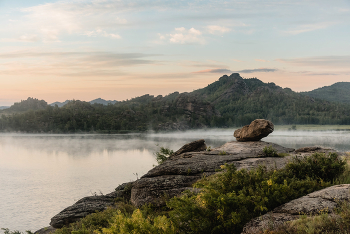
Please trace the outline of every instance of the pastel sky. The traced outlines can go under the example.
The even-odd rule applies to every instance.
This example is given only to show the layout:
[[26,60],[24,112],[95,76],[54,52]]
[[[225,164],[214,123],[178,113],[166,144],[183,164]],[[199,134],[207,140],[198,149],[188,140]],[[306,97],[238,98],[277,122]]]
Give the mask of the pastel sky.
[[350,0],[233,0],[229,1],[193,0],[76,0],[65,1],[34,0],[0,0],[0,105],[9,105],[32,96],[50,102],[76,99],[88,101],[99,97],[109,100],[123,100],[148,93],[154,95],[165,95],[175,91],[184,92],[204,87],[213,82],[223,75],[238,72],[245,78],[257,77],[265,82],[274,82],[283,87],[289,87],[296,91],[305,91],[332,84],[339,81],[350,81]]

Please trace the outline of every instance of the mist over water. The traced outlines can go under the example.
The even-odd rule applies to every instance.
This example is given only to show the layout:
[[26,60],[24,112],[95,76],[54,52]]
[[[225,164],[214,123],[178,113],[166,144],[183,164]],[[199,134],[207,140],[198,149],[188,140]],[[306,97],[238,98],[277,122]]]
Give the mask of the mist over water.
[[[234,140],[233,134],[234,129],[219,129],[182,132],[116,135],[80,134],[69,135],[49,134],[0,134],[0,195],[1,199],[0,208],[2,214],[0,218],[0,228],[8,228],[21,231],[30,230],[34,231],[48,225],[51,217],[83,197],[101,193],[105,194],[113,191],[119,184],[135,180],[140,177],[157,164],[154,154],[161,146],[176,150],[185,144],[194,140],[205,139],[207,145],[213,148]],[[315,145],[332,148],[342,151],[350,151],[350,131],[276,131],[263,140],[282,145],[286,147],[297,148]]]

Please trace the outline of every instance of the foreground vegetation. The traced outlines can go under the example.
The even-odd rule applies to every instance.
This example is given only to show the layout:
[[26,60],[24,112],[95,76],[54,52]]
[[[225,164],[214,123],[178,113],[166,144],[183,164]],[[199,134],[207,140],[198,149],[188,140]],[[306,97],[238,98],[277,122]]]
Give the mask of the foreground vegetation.
[[166,207],[158,208],[147,205],[138,209],[126,201],[118,201],[115,207],[98,213],[92,214],[69,226],[55,231],[56,234],[110,233],[116,234],[127,233],[163,233],[167,234],[178,233],[240,233],[245,223],[254,218],[267,212],[284,203],[336,183],[342,183],[349,175],[346,166],[346,162],[335,154],[322,154],[316,153],[308,158],[296,158],[283,169],[277,170],[267,170],[264,166],[250,171],[244,170],[238,170],[232,165],[222,165],[221,172],[209,177],[204,177],[194,185],[198,192],[186,192],[180,197],[175,197],[169,200]]

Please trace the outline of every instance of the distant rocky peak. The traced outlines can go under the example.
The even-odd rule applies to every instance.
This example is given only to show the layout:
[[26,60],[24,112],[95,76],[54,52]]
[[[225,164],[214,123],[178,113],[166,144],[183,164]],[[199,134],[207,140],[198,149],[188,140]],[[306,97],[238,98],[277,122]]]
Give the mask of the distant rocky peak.
[[239,73],[232,73],[230,76],[224,75],[223,76],[219,78],[219,82],[226,82],[234,80],[243,80],[243,79],[240,75]]
[[239,79],[243,80],[243,78],[241,77],[239,73],[233,73],[228,77],[232,78]]

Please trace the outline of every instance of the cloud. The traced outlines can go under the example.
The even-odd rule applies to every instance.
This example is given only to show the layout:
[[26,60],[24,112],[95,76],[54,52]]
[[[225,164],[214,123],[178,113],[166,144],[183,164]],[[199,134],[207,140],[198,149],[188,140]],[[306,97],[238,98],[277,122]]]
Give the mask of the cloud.
[[317,30],[326,28],[335,24],[337,23],[333,22],[323,22],[321,23],[311,24],[307,24],[301,25],[293,29],[288,30],[283,32],[288,34],[295,35],[303,33]]
[[121,39],[121,36],[117,34],[107,33],[107,32],[100,29],[96,29],[98,30],[88,31],[83,34],[86,35],[90,37],[94,37],[99,36],[107,37],[115,39]]
[[305,71],[299,71],[295,72],[291,72],[289,73],[300,74],[310,76],[332,76],[345,75],[349,75],[350,73],[350,72],[321,72]]
[[36,42],[40,41],[40,38],[36,35],[31,35],[25,34],[27,35],[23,35],[18,38],[18,41],[31,42]]
[[169,42],[175,44],[204,44],[205,42],[204,38],[202,36],[202,32],[194,28],[187,29],[183,27],[179,27],[181,28],[175,28],[174,33],[166,34],[167,35],[158,34],[160,40]]
[[74,0],[72,1],[60,1],[52,3],[48,3],[21,9],[24,16],[21,20],[16,23],[22,27],[24,26],[25,30],[30,30],[40,34],[43,41],[50,42],[59,40],[60,35],[65,34],[81,34],[89,36],[89,33],[106,37],[115,38],[119,38],[121,35],[115,34],[107,33],[108,29],[127,24],[127,20],[120,16],[123,9],[117,9],[118,5],[117,2],[100,0],[84,1]]
[[206,27],[206,28],[208,32],[208,33],[216,35],[218,34],[221,35],[230,31],[232,30],[226,27],[215,25],[210,25]]
[[234,72],[230,71],[232,70],[221,68],[217,69],[209,69],[193,72],[194,73],[228,73],[230,74]]
[[47,52],[25,51],[18,51],[20,52],[4,53],[0,53],[0,74],[13,75],[20,77],[24,74],[37,75],[50,77],[51,76],[80,77],[88,76],[105,77],[126,75],[126,73],[119,69],[128,70],[128,68],[143,65],[150,65],[161,64],[163,61],[150,59],[153,57],[157,57],[162,55],[156,54],[130,53],[93,52]]
[[336,68],[349,68],[350,60],[350,56],[317,56],[313,57],[300,58],[290,59],[276,59],[276,61],[293,65],[300,66],[318,67],[321,68],[329,67]]
[[235,72],[240,73],[253,73],[268,72],[274,72],[278,71],[278,69],[264,68],[259,68],[257,69],[248,69],[237,71]]

